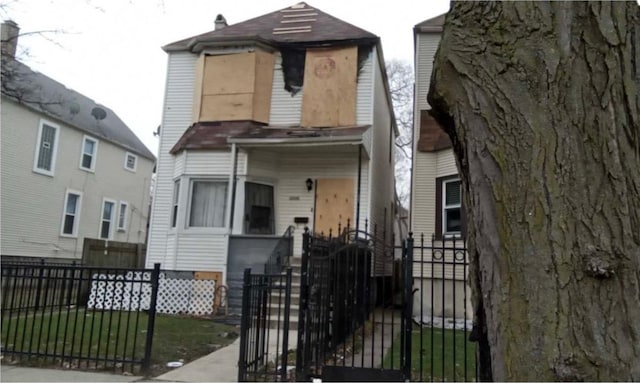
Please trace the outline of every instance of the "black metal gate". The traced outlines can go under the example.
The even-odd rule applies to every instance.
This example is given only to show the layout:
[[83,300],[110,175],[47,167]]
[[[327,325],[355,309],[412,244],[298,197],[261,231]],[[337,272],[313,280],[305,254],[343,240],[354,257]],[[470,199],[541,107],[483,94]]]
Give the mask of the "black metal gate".
[[406,330],[411,328],[410,318],[411,300],[405,298],[411,295],[410,276],[405,275],[407,270],[412,270],[405,252],[395,252],[390,238],[385,238],[384,234],[378,237],[365,232],[347,230],[342,235],[335,237],[324,237],[306,232],[304,236],[301,275],[300,306],[296,368],[298,381],[302,381],[317,377],[327,381],[404,381],[409,371],[410,358],[404,345],[410,343]]
[[[303,236],[303,253],[294,280],[299,279],[299,300],[289,301],[297,291],[297,283],[292,291],[291,272],[272,275],[252,275],[247,270],[245,280],[239,380],[309,381],[314,378],[330,381],[422,381],[477,380],[475,344],[468,342],[471,326],[467,280],[468,260],[464,241],[458,237],[432,238],[429,244],[422,235],[417,242],[410,235],[401,245],[394,248],[392,238],[360,231],[346,230],[337,237],[326,237],[306,231]],[[291,306],[298,310],[297,325],[288,326]],[[280,310],[278,317],[277,332],[273,330],[274,310]],[[269,336],[277,336],[277,343],[267,341]],[[275,295],[281,296],[275,305]]]
[[292,274],[291,268],[287,268],[285,272],[277,274],[251,274],[251,269],[246,269],[244,275],[243,299],[241,325],[241,339],[238,369],[238,381],[288,381],[289,324],[290,318]]

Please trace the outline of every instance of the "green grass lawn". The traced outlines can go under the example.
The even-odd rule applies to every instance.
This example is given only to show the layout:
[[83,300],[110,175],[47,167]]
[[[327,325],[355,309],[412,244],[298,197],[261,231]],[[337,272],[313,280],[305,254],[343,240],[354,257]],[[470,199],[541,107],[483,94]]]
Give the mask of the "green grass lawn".
[[[465,358],[466,360],[466,380],[471,381],[475,380],[475,371],[476,367],[475,358],[475,343],[466,340],[464,331],[433,328],[421,328],[415,326],[412,333],[412,381],[460,381],[465,380]],[[385,368],[390,368],[392,359],[394,368],[399,367],[400,349],[400,337],[398,336],[394,342],[392,352],[388,352],[384,362]],[[466,335],[468,337],[469,331]]]
[[[18,363],[26,365],[88,369],[103,369],[118,372],[128,371],[139,374],[139,367],[133,368],[128,361],[141,360],[144,356],[144,349],[146,340],[148,317],[145,312],[74,310],[57,313],[42,313],[16,319],[3,318],[2,325],[2,344],[6,351],[29,351],[43,355],[48,354],[62,354],[69,356],[63,360],[51,358],[20,358]],[[186,363],[231,343],[239,335],[236,327],[215,323],[210,320],[183,316],[157,315],[155,325],[151,358],[151,376],[156,376],[168,370],[166,362],[182,360]],[[81,355],[99,359],[117,359],[112,362],[91,362],[72,360]]]

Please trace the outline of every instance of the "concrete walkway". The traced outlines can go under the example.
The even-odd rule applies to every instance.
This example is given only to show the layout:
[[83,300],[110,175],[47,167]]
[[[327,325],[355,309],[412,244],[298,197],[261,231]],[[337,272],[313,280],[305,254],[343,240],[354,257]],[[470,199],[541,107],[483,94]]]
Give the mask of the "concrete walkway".
[[138,376],[131,376],[111,374],[107,373],[87,372],[75,370],[50,369],[23,367],[2,364],[0,367],[0,381],[5,382],[127,382],[140,381],[142,378]]

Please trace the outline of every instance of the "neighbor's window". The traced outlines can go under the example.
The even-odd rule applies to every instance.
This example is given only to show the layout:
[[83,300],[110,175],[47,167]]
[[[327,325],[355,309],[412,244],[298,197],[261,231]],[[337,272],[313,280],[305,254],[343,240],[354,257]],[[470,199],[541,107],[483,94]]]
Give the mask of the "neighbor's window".
[[84,136],[83,142],[81,156],[80,168],[86,170],[90,171],[94,171],[95,167],[96,155],[97,151],[98,141],[87,136]]
[[462,229],[461,200],[461,180],[452,180],[450,181],[443,181],[442,189],[443,193],[443,210],[442,214],[443,220],[443,234],[456,233],[460,233]]
[[180,180],[176,180],[174,183],[173,203],[172,207],[171,226],[172,227],[176,227],[177,223],[179,201],[180,189]]
[[135,172],[136,171],[137,163],[137,156],[131,153],[127,152],[125,156],[125,169]]
[[119,205],[118,222],[118,226],[117,226],[119,231],[126,231],[127,224],[128,218],[127,220],[128,212],[128,203],[123,201],[120,201]]
[[81,193],[74,191],[67,191],[65,199],[64,211],[62,224],[61,235],[66,236],[77,236],[78,224],[79,226],[81,199]]
[[189,227],[224,227],[225,223],[225,219],[227,196],[227,182],[223,181],[198,180],[192,181],[191,188]]
[[274,188],[270,185],[247,182],[245,184],[245,234],[275,234],[274,215]]
[[104,200],[103,203],[101,224],[100,227],[100,232],[99,236],[103,239],[112,239],[113,235],[113,231],[112,229],[115,211],[115,201]]
[[43,174],[53,176],[54,174],[59,133],[59,128],[57,125],[41,120],[40,123],[35,154],[34,165],[33,171]]

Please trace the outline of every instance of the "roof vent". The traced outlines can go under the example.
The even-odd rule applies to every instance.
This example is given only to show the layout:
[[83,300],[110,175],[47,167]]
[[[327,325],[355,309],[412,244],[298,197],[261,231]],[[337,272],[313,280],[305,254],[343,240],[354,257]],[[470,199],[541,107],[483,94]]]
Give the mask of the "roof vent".
[[216,31],[222,29],[228,25],[226,20],[222,14],[218,14],[215,20],[215,29]]

